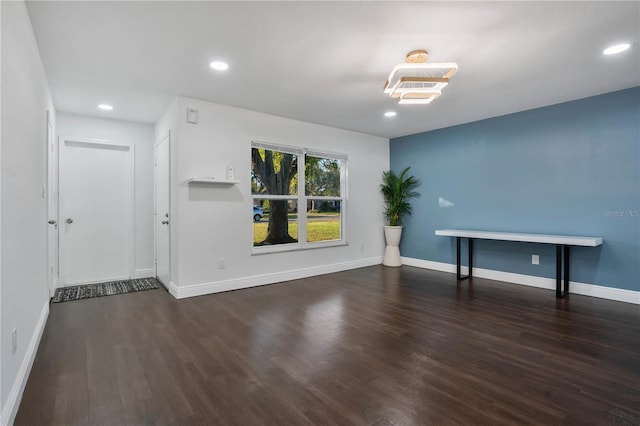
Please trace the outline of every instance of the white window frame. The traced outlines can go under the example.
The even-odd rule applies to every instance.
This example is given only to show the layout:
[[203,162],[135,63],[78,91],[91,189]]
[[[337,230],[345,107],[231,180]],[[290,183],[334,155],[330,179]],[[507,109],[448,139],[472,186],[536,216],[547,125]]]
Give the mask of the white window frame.
[[[257,194],[251,193],[251,185],[249,189],[253,206],[256,200],[276,200],[280,199],[297,201],[298,219],[298,242],[266,246],[253,246],[253,231],[254,223],[252,223],[251,242],[251,254],[255,255],[293,251],[349,245],[346,238],[347,232],[346,220],[347,202],[347,170],[348,158],[346,154],[336,153],[262,142],[252,140],[251,149],[257,148],[297,155],[298,191],[297,195],[279,195]],[[336,240],[313,242],[307,242],[307,203],[309,199],[324,201],[340,201],[340,239]],[[307,196],[306,191],[305,166],[307,155],[316,157],[340,160],[340,197],[330,196]]]

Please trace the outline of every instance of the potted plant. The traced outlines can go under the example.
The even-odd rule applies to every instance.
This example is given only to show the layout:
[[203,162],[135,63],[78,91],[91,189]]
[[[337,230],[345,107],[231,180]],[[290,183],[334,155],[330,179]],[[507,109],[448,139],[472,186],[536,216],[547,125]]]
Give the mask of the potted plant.
[[388,266],[401,266],[399,246],[402,230],[402,220],[403,216],[411,214],[412,206],[409,201],[412,198],[420,197],[420,193],[413,190],[420,185],[420,181],[413,176],[408,176],[410,167],[406,167],[398,176],[391,170],[383,172],[380,188],[383,195],[385,204],[384,214],[389,224],[384,227],[386,246],[383,265]]

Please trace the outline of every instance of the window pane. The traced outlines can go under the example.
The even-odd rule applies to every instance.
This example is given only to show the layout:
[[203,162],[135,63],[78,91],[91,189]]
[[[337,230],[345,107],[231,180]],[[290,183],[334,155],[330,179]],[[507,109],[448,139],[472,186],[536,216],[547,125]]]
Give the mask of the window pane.
[[313,242],[341,240],[341,201],[309,199],[307,207],[307,242]]
[[252,148],[252,159],[251,182],[252,194],[281,195],[296,195],[298,192],[297,159],[297,155],[293,154],[259,148]]
[[281,244],[289,244],[298,242],[298,227],[297,204],[297,200],[270,200],[254,200],[253,215],[254,241],[253,246],[267,246]]
[[341,186],[341,160],[325,158],[310,156],[306,156],[305,161],[305,187],[306,195],[311,196],[332,196],[337,197],[341,196],[340,190]]

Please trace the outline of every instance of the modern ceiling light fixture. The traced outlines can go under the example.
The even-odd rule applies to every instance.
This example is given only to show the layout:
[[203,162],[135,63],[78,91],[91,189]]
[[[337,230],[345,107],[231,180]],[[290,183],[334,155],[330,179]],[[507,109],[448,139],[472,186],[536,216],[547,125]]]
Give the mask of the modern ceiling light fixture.
[[457,63],[427,63],[428,53],[426,50],[414,50],[407,54],[405,63],[396,65],[392,70],[385,84],[383,92],[399,100],[399,104],[428,104],[439,97],[442,91],[448,84],[450,79],[458,69]]
[[98,108],[105,111],[109,111],[113,110],[113,106],[108,104],[100,104],[99,103]]

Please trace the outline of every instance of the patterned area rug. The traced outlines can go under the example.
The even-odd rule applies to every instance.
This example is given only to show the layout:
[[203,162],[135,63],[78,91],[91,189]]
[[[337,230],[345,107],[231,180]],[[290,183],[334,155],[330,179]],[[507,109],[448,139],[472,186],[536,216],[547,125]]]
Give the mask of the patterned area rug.
[[57,289],[51,301],[53,303],[65,302],[90,298],[114,295],[155,289],[159,289],[159,282],[154,278],[144,278],[142,279],[136,279],[75,286],[71,287],[66,287]]

